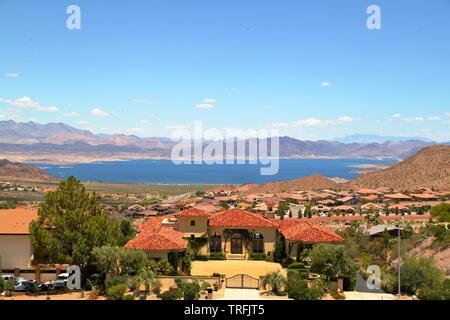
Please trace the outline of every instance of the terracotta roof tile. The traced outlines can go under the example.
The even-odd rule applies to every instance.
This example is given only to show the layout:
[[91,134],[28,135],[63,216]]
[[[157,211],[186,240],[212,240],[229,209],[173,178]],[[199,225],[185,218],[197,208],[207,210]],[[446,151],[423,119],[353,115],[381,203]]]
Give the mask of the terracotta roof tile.
[[275,227],[276,225],[270,221],[264,218],[257,214],[246,211],[239,209],[233,209],[218,213],[212,215],[209,221],[209,225],[212,226],[240,227]]
[[313,242],[340,242],[345,240],[339,236],[333,231],[329,228],[320,224],[311,222],[304,221],[297,219],[286,219],[284,220],[279,220],[276,222],[279,226],[278,231],[282,233],[284,237],[288,240],[294,241]]
[[39,209],[28,209],[21,208],[17,209],[0,210],[0,234],[30,234],[29,230],[29,226],[32,221],[37,219],[38,217],[37,213]]
[[175,216],[180,217],[195,217],[204,216],[208,217],[210,214],[210,213],[204,210],[197,209],[193,208],[195,209],[188,209],[180,211],[175,214]]

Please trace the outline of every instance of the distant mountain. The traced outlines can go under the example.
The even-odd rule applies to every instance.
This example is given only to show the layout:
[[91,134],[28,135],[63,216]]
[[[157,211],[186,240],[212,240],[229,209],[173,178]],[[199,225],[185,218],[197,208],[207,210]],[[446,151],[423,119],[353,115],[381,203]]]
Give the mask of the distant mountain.
[[[72,163],[96,161],[142,159],[170,159],[172,148],[179,143],[168,138],[153,137],[143,138],[132,135],[114,134],[110,135],[102,134],[97,135],[87,130],[81,130],[62,123],[38,124],[33,122],[21,123],[11,121],[0,121],[0,156],[16,161],[48,163],[49,158],[54,163]],[[285,158],[405,158],[434,143],[416,140],[400,141],[388,141],[381,143],[347,143],[323,140],[319,141],[304,141],[285,136],[279,138],[279,157]],[[255,137],[244,141],[247,151],[251,143],[255,142]],[[268,144],[269,155],[271,154],[270,141],[263,140],[260,142]],[[205,140],[204,147],[209,143]]]
[[412,137],[390,136],[386,136],[367,134],[353,134],[342,137],[331,139],[334,141],[345,143],[383,143],[389,141],[393,141],[393,142],[413,140],[419,141],[430,142],[434,142],[431,140],[426,138],[420,137]]
[[427,147],[421,150],[412,156],[398,163],[391,167],[381,171],[377,171],[364,174],[348,182],[343,184],[343,187],[354,189],[361,188],[366,188],[389,187],[398,190],[406,190],[411,191],[423,187],[433,188],[446,191],[450,190],[450,146],[444,145],[434,145],[436,146]]
[[0,160],[0,179],[9,180],[20,180],[31,181],[44,182],[57,181],[57,178],[47,173],[43,170],[35,166],[28,165],[24,165],[20,163],[11,162],[5,159],[6,160]]

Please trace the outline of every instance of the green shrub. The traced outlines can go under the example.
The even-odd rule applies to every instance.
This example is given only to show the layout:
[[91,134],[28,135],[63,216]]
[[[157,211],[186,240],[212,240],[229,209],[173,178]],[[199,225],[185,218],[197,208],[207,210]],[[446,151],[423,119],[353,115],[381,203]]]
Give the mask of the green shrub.
[[265,253],[250,253],[250,259],[253,260],[266,260],[267,256]]
[[178,289],[174,290],[170,290],[159,294],[158,297],[162,300],[178,300],[182,298],[183,297],[183,293],[181,289]]
[[[444,279],[444,276],[441,270],[434,266],[433,260],[429,258],[416,258],[412,257],[405,260],[405,262],[401,266],[400,272],[401,282],[401,291],[410,294],[416,294],[417,290],[423,287],[427,287],[432,288],[438,284],[442,283]],[[396,277],[394,287],[397,287],[397,279]]]
[[125,284],[127,283],[127,279],[123,277],[115,277],[105,281],[105,289],[107,290],[112,287],[116,286],[120,284]]
[[127,289],[127,287],[126,285],[122,283],[111,287],[108,289],[107,290],[107,300],[124,300],[124,295]]
[[289,269],[304,269],[304,263],[299,262],[295,262],[290,264],[286,267]]
[[134,295],[130,294],[124,296],[124,300],[135,300],[135,299]]
[[198,300],[200,296],[200,285],[196,282],[184,282],[181,287],[183,294],[184,301],[185,300]]
[[318,288],[309,288],[307,281],[303,279],[299,274],[294,272],[295,273],[290,273],[288,277],[287,284],[288,297],[295,300],[320,300],[324,294],[322,290]]
[[8,292],[8,291],[12,291],[17,284],[17,281],[14,279],[9,279],[11,280],[6,280],[4,283],[4,290]]
[[209,259],[207,255],[193,255],[193,260],[200,261],[208,261]]
[[0,276],[0,292],[1,294],[4,290],[5,292],[5,283],[4,279]]
[[212,276],[215,277],[220,277],[220,274],[218,273],[213,273]]
[[283,258],[281,262],[282,266],[285,267],[286,267],[294,262],[294,260],[292,258],[288,257],[284,258]]
[[418,291],[418,298],[421,300],[450,300],[450,279],[445,279],[442,283],[433,285],[432,287],[424,286]]
[[209,260],[227,260],[226,255],[223,253],[210,253],[209,258],[208,256]]

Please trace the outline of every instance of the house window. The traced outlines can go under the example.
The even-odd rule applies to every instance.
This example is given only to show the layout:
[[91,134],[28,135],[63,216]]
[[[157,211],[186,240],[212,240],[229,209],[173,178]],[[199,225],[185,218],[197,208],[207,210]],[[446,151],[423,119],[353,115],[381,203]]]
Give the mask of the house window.
[[196,224],[195,220],[191,220],[190,224],[191,226],[195,226]]
[[252,252],[255,253],[264,253],[264,239],[263,235],[259,233],[255,233],[252,238]]
[[209,249],[211,253],[218,253],[222,252],[221,245],[221,236],[217,234],[214,234],[214,235],[210,237]]

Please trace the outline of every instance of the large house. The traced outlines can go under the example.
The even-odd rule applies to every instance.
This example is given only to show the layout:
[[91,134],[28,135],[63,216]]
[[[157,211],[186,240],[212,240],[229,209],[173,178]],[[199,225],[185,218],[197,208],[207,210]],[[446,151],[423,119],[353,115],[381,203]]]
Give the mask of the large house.
[[195,209],[189,209],[178,212],[174,215],[152,218],[141,226],[138,235],[126,244],[126,248],[146,250],[151,258],[166,258],[171,250],[184,251],[188,244],[188,239],[207,238],[206,243],[198,250],[198,254],[203,255],[214,253],[223,253],[230,259],[248,259],[251,253],[261,253],[270,254],[274,252],[277,237],[285,240],[284,246],[287,254],[292,257],[296,256],[298,250],[304,245],[326,242],[331,243],[340,242],[344,240],[329,228],[319,224],[305,221],[301,219],[288,219],[282,220],[266,219],[262,215],[239,209],[233,209],[215,213],[210,213],[206,211]]

